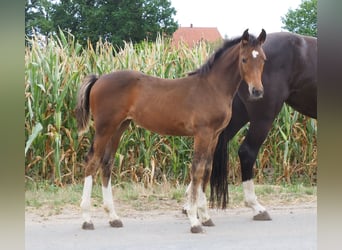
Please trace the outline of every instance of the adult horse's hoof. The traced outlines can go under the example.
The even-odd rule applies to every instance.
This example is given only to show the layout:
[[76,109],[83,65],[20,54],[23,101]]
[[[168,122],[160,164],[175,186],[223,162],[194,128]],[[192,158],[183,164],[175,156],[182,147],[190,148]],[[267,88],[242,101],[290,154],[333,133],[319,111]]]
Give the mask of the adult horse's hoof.
[[92,222],[84,222],[82,226],[82,229],[87,230],[94,230],[94,226]]
[[204,231],[200,225],[196,226],[191,227],[191,233],[204,233]]
[[253,217],[253,220],[261,221],[265,221],[272,220],[270,216],[267,211],[262,211],[264,212],[261,212]]
[[215,226],[215,225],[211,219],[208,220],[204,222],[202,222],[202,225],[205,226],[210,227]]
[[121,220],[112,220],[114,221],[110,221],[109,223],[111,227],[118,228],[123,227],[123,224]]

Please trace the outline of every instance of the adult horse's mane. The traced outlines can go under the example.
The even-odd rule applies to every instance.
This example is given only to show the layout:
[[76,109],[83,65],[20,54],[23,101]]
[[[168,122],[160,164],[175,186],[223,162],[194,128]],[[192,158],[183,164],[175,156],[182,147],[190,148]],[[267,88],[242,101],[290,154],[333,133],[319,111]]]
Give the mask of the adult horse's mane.
[[[206,63],[196,70],[189,73],[188,72],[189,77],[191,75],[195,75],[197,74],[201,76],[207,74],[218,59],[228,50],[232,47],[237,44],[241,41],[242,37],[238,37],[233,39],[227,40],[225,40],[222,46],[214,52],[214,54],[208,59]],[[258,42],[255,36],[249,34],[249,44],[253,46],[255,46]]]

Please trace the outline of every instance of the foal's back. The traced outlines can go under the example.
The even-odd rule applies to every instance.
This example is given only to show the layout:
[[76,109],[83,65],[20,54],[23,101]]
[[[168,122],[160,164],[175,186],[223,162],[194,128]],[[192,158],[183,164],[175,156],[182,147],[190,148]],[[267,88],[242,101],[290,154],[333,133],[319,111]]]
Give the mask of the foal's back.
[[[150,76],[138,71],[125,70],[123,71],[117,71],[100,77],[90,92],[90,107],[93,112],[95,121],[108,121],[117,119],[119,123],[124,120],[133,120],[137,125],[157,133],[164,135],[170,135],[193,136],[196,132],[196,128],[194,124],[200,124],[212,120],[212,116],[217,116],[218,114],[210,110],[210,107],[219,107],[223,105],[218,97],[217,93],[210,93],[213,91],[205,80],[195,75],[177,79],[166,79]],[[206,95],[205,101],[202,97]]]

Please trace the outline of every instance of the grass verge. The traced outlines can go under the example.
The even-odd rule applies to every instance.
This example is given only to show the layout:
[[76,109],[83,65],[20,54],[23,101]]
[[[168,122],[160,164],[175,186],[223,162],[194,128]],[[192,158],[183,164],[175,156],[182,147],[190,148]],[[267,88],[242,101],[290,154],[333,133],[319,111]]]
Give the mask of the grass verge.
[[[130,214],[155,210],[180,210],[185,202],[185,195],[186,186],[182,185],[171,185],[167,183],[161,184],[156,184],[152,187],[146,187],[139,183],[124,183],[113,187],[113,193],[115,205],[118,211],[121,215]],[[83,186],[80,184],[69,185],[64,187],[57,187],[42,181],[41,183],[32,183],[26,185],[25,198],[26,211],[40,214],[45,217],[62,213],[63,208],[68,208],[79,209]],[[284,185],[280,186],[270,185],[256,185],[255,190],[259,201],[266,206],[296,205],[297,204],[317,201],[317,187],[310,187],[299,184],[294,185]],[[235,208],[244,207],[243,196],[243,190],[241,185],[231,185],[229,188],[229,203],[228,208]],[[92,195],[92,207],[102,207],[102,199],[101,186],[94,183]]]

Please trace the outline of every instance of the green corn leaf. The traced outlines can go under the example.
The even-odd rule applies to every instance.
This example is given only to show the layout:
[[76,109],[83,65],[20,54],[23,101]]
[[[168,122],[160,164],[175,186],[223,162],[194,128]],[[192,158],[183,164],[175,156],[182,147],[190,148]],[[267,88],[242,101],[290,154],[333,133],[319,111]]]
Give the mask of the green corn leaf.
[[41,124],[42,123],[37,123],[34,127],[32,131],[32,133],[29,137],[26,143],[25,150],[25,156],[27,152],[33,142],[40,133],[42,131],[43,127]]

